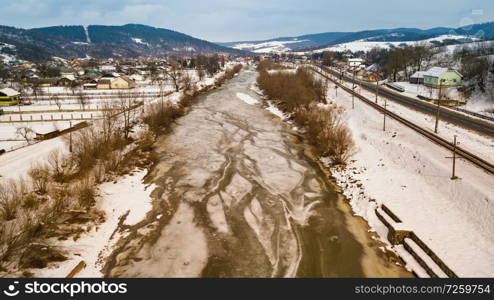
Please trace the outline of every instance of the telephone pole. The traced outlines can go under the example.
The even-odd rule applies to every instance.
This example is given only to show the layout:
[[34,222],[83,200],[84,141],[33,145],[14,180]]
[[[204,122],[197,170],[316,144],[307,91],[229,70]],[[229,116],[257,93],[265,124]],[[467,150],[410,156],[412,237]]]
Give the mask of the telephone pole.
[[355,78],[356,74],[355,70],[353,70],[353,74],[352,87],[352,109],[354,109],[355,108],[354,101],[356,85],[355,84]]
[[437,102],[436,120],[435,121],[435,129],[434,131],[437,135],[438,131],[439,122],[440,114],[440,109],[442,94],[442,84],[443,80],[440,80],[439,90],[439,94]]
[[72,153],[72,121],[69,122],[70,129],[68,130],[70,130],[69,133],[69,152]]
[[383,125],[383,131],[386,131],[386,123],[387,107],[387,99],[388,98],[384,97],[384,110]]
[[375,101],[376,105],[378,103],[378,99],[379,83],[379,76],[378,78],[376,73],[376,88],[375,93],[376,91],[375,96],[376,96]]
[[453,160],[452,171],[452,175],[451,180],[455,180],[459,178],[456,175],[456,159],[457,141],[457,135],[454,135],[453,150]]

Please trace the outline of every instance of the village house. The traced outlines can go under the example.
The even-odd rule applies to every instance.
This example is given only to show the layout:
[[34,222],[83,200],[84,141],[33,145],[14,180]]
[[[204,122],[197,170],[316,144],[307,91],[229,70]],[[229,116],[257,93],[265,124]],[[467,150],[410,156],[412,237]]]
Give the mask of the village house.
[[131,79],[125,76],[114,77],[105,75],[105,77],[102,77],[97,83],[97,89],[132,89],[136,87],[135,82]]
[[111,65],[104,65],[100,67],[100,70],[103,72],[115,72],[117,70],[115,66]]
[[5,89],[0,89],[0,106],[5,105],[17,105],[20,99],[20,93],[17,91],[13,89],[9,88],[3,88]]
[[457,86],[461,83],[463,76],[458,71],[445,68],[437,67],[433,67],[423,74],[423,78],[424,85],[431,87],[437,88],[444,87],[450,87]]
[[348,66],[351,67],[357,67],[361,66],[364,62],[364,59],[358,58],[349,58],[348,61]]
[[101,78],[97,83],[97,89],[111,89],[111,79],[109,78]]
[[135,82],[131,79],[126,76],[121,76],[111,80],[111,89],[131,89],[135,88]]

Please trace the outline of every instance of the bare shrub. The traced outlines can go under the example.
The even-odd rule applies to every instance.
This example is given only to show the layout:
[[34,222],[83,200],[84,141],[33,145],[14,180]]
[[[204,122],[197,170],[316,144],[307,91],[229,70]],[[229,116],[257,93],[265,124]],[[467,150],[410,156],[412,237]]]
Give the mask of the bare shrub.
[[36,165],[38,166],[34,166],[29,170],[28,174],[30,177],[32,181],[33,187],[35,192],[41,195],[45,194],[47,193],[47,189],[50,176],[50,172],[47,166],[43,165]]
[[19,182],[12,180],[8,181],[10,182],[0,184],[0,215],[1,219],[5,221],[9,221],[15,219],[17,216],[23,201],[23,193],[25,192],[26,188],[25,184],[23,180],[19,180]]
[[295,73],[283,72],[277,72],[271,73],[264,69],[260,69],[257,81],[258,85],[269,98],[281,101],[280,106],[281,109],[286,112],[291,112],[295,109],[302,106],[306,106],[313,102],[326,102],[326,89],[323,83],[315,78],[311,72],[305,68],[299,68]]
[[156,134],[158,134],[168,129],[169,127],[175,119],[183,115],[184,109],[180,106],[175,105],[168,103],[156,103],[151,105],[143,119],[144,123],[148,125],[149,129]]
[[89,207],[93,205],[94,205],[95,201],[96,193],[95,186],[93,180],[92,180],[88,178],[85,178],[79,182],[76,187],[74,191],[79,203],[82,207]]
[[49,153],[48,159],[48,163],[49,169],[51,172],[52,179],[60,183],[68,182],[72,168],[71,160],[66,158],[59,150],[55,150]]
[[351,134],[347,127],[341,122],[341,111],[333,107],[325,109],[317,107],[318,106],[313,104],[308,107],[296,109],[293,115],[293,119],[297,124],[305,129],[307,138],[315,148],[318,155],[324,157],[328,157],[334,165],[342,165],[346,164],[353,153],[354,145]]
[[334,165],[345,165],[353,153],[354,145],[351,134],[347,127],[342,123],[341,119],[342,111],[334,106],[323,108],[319,107],[316,103],[326,102],[326,89],[325,85],[314,77],[311,71],[305,68],[300,68],[295,72],[268,72],[268,68],[280,69],[271,63],[260,63],[259,68],[260,74],[256,80],[259,86],[269,98],[277,100],[277,105],[284,111],[292,114],[293,120],[304,130],[309,141],[315,148],[317,155],[324,157],[328,157]]

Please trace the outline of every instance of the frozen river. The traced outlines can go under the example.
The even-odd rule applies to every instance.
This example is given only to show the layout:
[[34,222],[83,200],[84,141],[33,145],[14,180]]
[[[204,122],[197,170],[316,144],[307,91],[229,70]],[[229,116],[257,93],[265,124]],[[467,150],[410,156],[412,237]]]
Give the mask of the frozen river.
[[153,192],[154,206],[147,219],[131,228],[128,237],[113,254],[105,269],[106,276],[133,277],[394,277],[411,275],[393,262],[395,257],[380,250],[381,245],[372,238],[364,221],[352,216],[350,208],[337,194],[332,184],[314,161],[306,154],[308,147],[296,133],[279,119],[261,107],[261,100],[251,89],[258,73],[247,69],[222,87],[200,98],[189,113],[178,120],[171,133],[159,139],[155,146],[158,160],[147,179],[158,186]]

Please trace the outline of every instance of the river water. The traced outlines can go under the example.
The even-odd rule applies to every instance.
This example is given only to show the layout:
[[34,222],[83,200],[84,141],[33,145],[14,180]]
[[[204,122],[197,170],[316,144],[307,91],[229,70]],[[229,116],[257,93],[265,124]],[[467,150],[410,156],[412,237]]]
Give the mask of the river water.
[[158,186],[152,194],[154,201],[152,211],[144,221],[131,228],[126,228],[130,233],[110,258],[105,270],[106,276],[119,277],[406,277],[411,275],[397,264],[394,256],[379,249],[382,245],[369,235],[367,224],[361,219],[353,216],[349,207],[337,194],[333,185],[315,161],[307,155],[309,148],[295,131],[262,107],[260,98],[251,89],[257,74],[254,70],[246,70],[222,87],[201,97],[187,115],[178,120],[171,133],[159,139],[154,146],[159,160],[146,179]]

